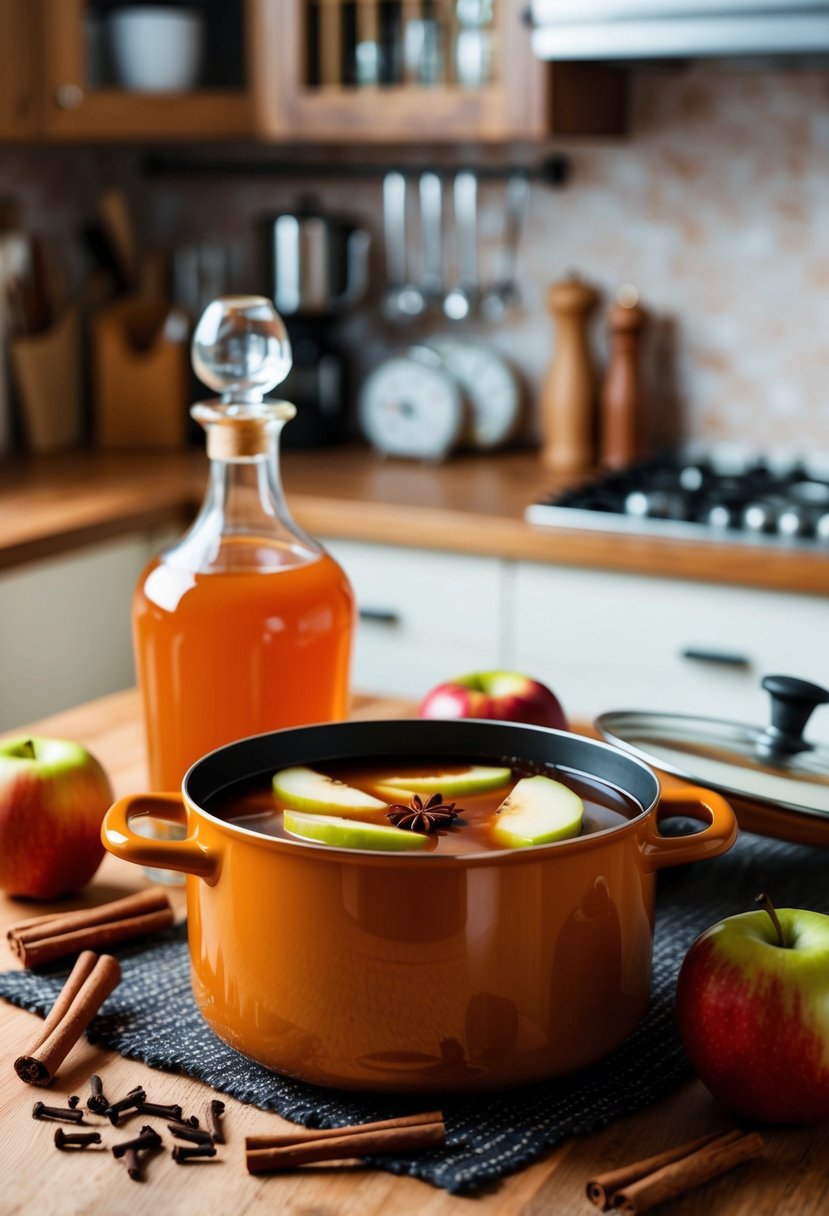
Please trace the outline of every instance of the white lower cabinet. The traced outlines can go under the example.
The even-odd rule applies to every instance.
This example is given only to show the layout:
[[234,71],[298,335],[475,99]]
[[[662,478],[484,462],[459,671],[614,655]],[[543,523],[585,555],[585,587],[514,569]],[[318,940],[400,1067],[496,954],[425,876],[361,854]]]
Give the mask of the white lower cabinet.
[[[588,720],[609,709],[650,708],[758,722],[767,721],[768,697],[759,687],[764,673],[792,674],[829,686],[829,598],[815,597],[367,543],[335,540],[325,543],[352,580],[360,612],[351,685],[361,691],[421,698],[433,685],[456,674],[498,668],[524,671],[554,688],[571,717]],[[141,568],[173,537],[167,528],[92,547],[70,556],[40,562],[0,575],[0,731],[134,683],[130,630],[130,601]],[[806,734],[829,742],[829,709],[818,709]]]
[[[420,697],[435,683],[458,673],[500,667],[523,671],[552,686],[571,717],[587,721],[609,709],[650,708],[759,722],[768,720],[768,695],[759,688],[763,674],[791,674],[829,686],[829,599],[818,597],[617,573],[334,540],[327,545],[352,579],[362,616],[358,630],[353,685],[362,690]],[[829,707],[817,710],[807,734],[829,741]]]
[[[826,598],[623,574],[517,563],[507,568],[508,665],[532,673],[557,690],[570,716],[587,719],[609,709],[657,709],[760,723],[768,720],[769,697],[760,687],[761,677],[771,673],[794,675],[829,687],[829,602]],[[829,708],[817,710],[807,733],[829,740]]]
[[43,560],[0,575],[0,731],[7,731],[35,719],[134,684],[130,623],[131,596],[139,573],[162,544],[161,533],[148,533],[100,544],[65,557]]
[[336,540],[324,543],[346,572],[354,589],[360,614],[352,671],[352,686],[362,691],[421,698],[433,685],[454,675],[500,666],[504,652],[503,569],[499,559]]

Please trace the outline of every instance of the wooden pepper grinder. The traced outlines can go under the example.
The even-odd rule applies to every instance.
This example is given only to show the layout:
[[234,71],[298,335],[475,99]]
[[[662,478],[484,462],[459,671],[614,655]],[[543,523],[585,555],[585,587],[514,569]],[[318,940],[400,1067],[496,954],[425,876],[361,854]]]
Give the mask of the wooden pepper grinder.
[[611,351],[600,400],[600,460],[603,467],[613,469],[623,467],[633,462],[642,454],[642,392],[640,368],[640,354],[641,338],[646,319],[644,311],[639,305],[637,289],[629,284],[620,288],[609,318],[611,341]]
[[574,275],[549,287],[548,308],[554,318],[556,339],[553,359],[543,383],[541,393],[541,417],[543,438],[542,461],[553,470],[563,473],[579,472],[590,468],[594,460],[594,419],[596,395],[596,381],[587,339],[588,320],[599,299],[595,290]]

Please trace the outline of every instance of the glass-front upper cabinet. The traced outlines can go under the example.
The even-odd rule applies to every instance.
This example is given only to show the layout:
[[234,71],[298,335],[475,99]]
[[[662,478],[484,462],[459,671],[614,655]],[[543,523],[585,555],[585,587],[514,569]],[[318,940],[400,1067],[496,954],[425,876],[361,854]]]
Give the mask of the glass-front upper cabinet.
[[119,0],[39,0],[40,85],[42,130],[48,136],[88,138],[221,138],[254,133],[254,111],[248,69],[252,3],[247,0],[187,0],[187,4],[170,0],[162,6]]
[[621,87],[618,73],[589,65],[548,66],[533,58],[521,0],[255,0],[258,35],[251,45],[256,84],[257,124],[264,134],[303,138],[403,143],[468,139],[487,142],[541,138],[552,133],[617,133],[621,123]]
[[616,69],[601,65],[541,63],[531,55],[530,32],[522,21],[523,0],[163,0],[0,0],[0,110],[0,137],[44,136],[48,139],[195,140],[252,137],[270,141],[414,143],[467,140],[491,143],[539,139],[552,134],[616,134],[622,124],[622,77]]

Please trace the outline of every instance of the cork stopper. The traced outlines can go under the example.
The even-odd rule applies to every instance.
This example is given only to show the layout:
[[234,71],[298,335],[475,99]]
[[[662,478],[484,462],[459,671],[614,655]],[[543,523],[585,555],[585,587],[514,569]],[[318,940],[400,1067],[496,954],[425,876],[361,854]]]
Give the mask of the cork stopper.
[[273,401],[254,405],[234,404],[226,406],[218,402],[195,403],[191,409],[191,416],[205,428],[207,434],[206,443],[207,454],[210,459],[227,460],[247,460],[267,455],[271,448],[273,432],[295,416],[297,410],[293,404],[283,401]]
[[190,415],[207,429],[207,455],[212,459],[233,460],[253,459],[268,454],[275,431],[295,416],[296,408],[286,401],[264,401],[264,395],[284,380],[291,367],[292,359],[290,343],[282,319],[268,298],[255,296],[225,296],[213,301],[202,315],[194,333],[191,350],[194,371],[201,381],[221,394],[219,400],[194,404]]

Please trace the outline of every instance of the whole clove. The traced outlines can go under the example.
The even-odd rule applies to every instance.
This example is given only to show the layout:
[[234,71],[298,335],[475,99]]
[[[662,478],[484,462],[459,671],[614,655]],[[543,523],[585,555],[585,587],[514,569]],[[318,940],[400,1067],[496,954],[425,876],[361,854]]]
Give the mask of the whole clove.
[[81,1109],[67,1108],[59,1108],[48,1106],[38,1100],[32,1108],[32,1117],[36,1119],[51,1120],[80,1124],[84,1117],[84,1113]]
[[192,1160],[211,1158],[216,1156],[216,1148],[211,1144],[191,1145],[176,1145],[172,1148],[172,1156],[174,1161],[178,1164],[186,1163]]
[[142,1087],[138,1086],[133,1089],[123,1098],[107,1106],[103,1112],[113,1125],[117,1125],[122,1114],[129,1112],[137,1112],[138,1107],[146,1101],[146,1093]]
[[179,1104],[163,1105],[144,1101],[138,1104],[137,1111],[143,1114],[160,1117],[178,1122],[182,1121],[182,1108]]
[[98,1144],[102,1143],[100,1133],[95,1131],[74,1133],[65,1133],[62,1128],[57,1128],[54,1137],[54,1142],[57,1148],[63,1151],[76,1148],[82,1149],[91,1144]]
[[78,1095],[73,1095],[68,1098],[67,1104],[70,1109],[74,1109],[79,1106],[80,1099]]
[[139,1136],[112,1146],[112,1153],[117,1158],[122,1157],[128,1150],[132,1149],[139,1152],[160,1147],[162,1142],[161,1135],[151,1127],[146,1125],[141,1128]]
[[138,1154],[134,1148],[127,1148],[121,1159],[126,1166],[129,1177],[134,1180],[142,1180],[142,1174]]
[[224,1136],[222,1120],[225,1110],[225,1105],[222,1101],[213,1099],[207,1103],[205,1117],[206,1124],[214,1143],[224,1144]]
[[168,1129],[175,1138],[197,1144],[213,1144],[213,1139],[210,1133],[205,1129],[197,1128],[193,1128],[180,1124],[168,1124]]
[[89,1077],[90,1089],[90,1096],[87,1101],[87,1109],[92,1112],[102,1114],[109,1108],[110,1104],[109,1100],[105,1095],[103,1091],[103,1083],[101,1078],[98,1074],[94,1074]]

